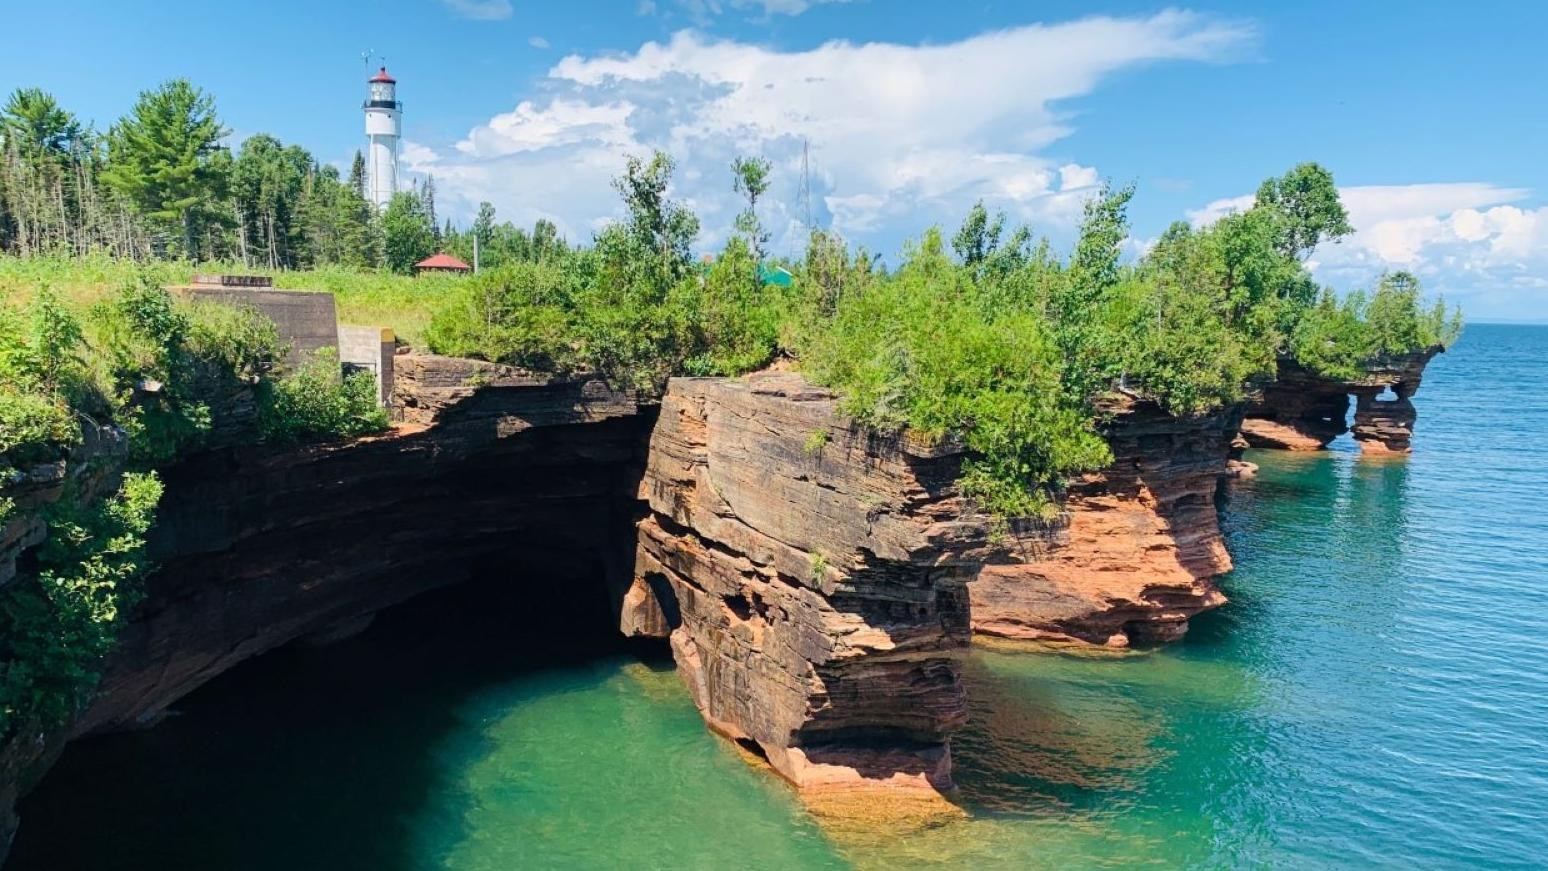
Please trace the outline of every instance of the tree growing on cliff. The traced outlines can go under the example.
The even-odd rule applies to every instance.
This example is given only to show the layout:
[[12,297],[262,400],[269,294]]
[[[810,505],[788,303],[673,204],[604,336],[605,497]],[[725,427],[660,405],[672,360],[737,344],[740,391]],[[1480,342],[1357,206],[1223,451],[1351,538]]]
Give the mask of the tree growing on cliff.
[[757,213],[757,202],[768,189],[771,164],[767,159],[759,157],[739,157],[732,161],[733,185],[734,191],[746,198],[746,208],[735,217],[735,227],[746,239],[755,263],[761,264],[766,256],[766,249],[770,235],[762,226]]
[[1281,218],[1276,248],[1287,257],[1303,261],[1322,241],[1337,241],[1351,234],[1353,230],[1331,173],[1317,163],[1307,162],[1296,166],[1282,176],[1265,180],[1256,193],[1255,207],[1269,207],[1277,210]]
[[698,218],[689,208],[667,197],[675,163],[665,152],[656,151],[648,161],[632,156],[628,159],[624,174],[614,179],[613,186],[622,197],[627,216],[626,222],[601,233],[596,241],[614,267],[622,269],[630,280],[642,280],[660,295],[690,273],[691,246],[700,229]]

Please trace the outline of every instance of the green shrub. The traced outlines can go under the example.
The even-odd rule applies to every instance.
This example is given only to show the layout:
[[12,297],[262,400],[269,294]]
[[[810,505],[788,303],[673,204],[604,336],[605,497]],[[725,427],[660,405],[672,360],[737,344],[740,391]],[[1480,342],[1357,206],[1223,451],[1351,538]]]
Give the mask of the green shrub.
[[1364,313],[1370,329],[1370,355],[1376,357],[1397,356],[1434,347],[1445,347],[1454,342],[1461,332],[1460,310],[1448,318],[1443,298],[1430,309],[1422,309],[1420,281],[1411,273],[1398,272],[1383,276]]
[[777,352],[781,320],[789,302],[778,287],[763,284],[758,273],[758,263],[743,237],[733,237],[718,258],[699,277],[680,282],[669,299],[668,306],[683,312],[688,329],[688,356],[682,361],[681,370],[690,375],[737,375],[767,366]]
[[1352,291],[1340,302],[1326,289],[1317,304],[1302,312],[1289,344],[1289,353],[1296,361],[1312,371],[1334,379],[1351,380],[1360,376],[1367,365],[1379,360],[1451,345],[1459,336],[1462,328],[1460,309],[1448,314],[1444,299],[1438,299],[1430,309],[1423,308],[1419,279],[1409,273],[1401,272],[1383,275],[1374,293],[1368,297],[1363,291]]
[[113,497],[84,504],[73,491],[48,510],[49,538],[38,550],[39,569],[35,580],[19,579],[0,592],[0,735],[11,736],[21,723],[61,726],[74,715],[98,680],[97,663],[113,644],[127,611],[139,600],[138,579],[145,569],[142,547],[163,489],[154,474],[129,474]]
[[389,426],[387,412],[378,405],[378,389],[373,374],[359,370],[342,377],[335,349],[325,348],[295,372],[273,383],[265,396],[261,418],[264,439],[271,442],[292,443],[306,440],[357,436],[384,430]]
[[1370,357],[1373,346],[1372,330],[1363,317],[1366,303],[1364,294],[1357,291],[1349,294],[1341,303],[1329,288],[1323,292],[1317,304],[1303,313],[1291,336],[1289,352],[1296,361],[1311,371],[1339,380],[1349,380],[1360,376],[1362,364]]
[[1008,311],[990,319],[970,275],[944,257],[939,232],[931,232],[895,276],[860,285],[837,300],[833,317],[819,328],[806,331],[799,352],[802,371],[814,381],[837,389],[845,411],[863,423],[886,432],[907,427],[926,437],[961,436],[973,455],[965,465],[961,487],[990,511],[1007,517],[1041,514],[1050,508],[1049,492],[1069,474],[1103,465],[1111,456],[1084,409],[1069,401],[1062,387],[1063,359],[1047,322],[1035,311]]
[[1253,344],[1228,326],[1210,295],[1174,286],[1159,285],[1135,275],[1111,290],[1103,306],[1101,328],[1094,333],[1088,367],[1105,375],[1119,386],[1157,401],[1169,413],[1180,416],[1203,414],[1243,399],[1247,380],[1268,371],[1271,361],[1254,352]]
[[425,335],[431,351],[451,356],[476,357],[543,371],[568,371],[581,365],[574,329],[577,289],[575,271],[557,263],[515,263],[468,278],[435,309]]
[[191,303],[176,301],[168,291],[142,275],[122,286],[115,298],[93,307],[93,323],[108,362],[106,385],[118,405],[116,416],[129,435],[133,459],[143,467],[163,463],[206,445],[217,415],[228,405],[239,402],[240,392],[253,389],[270,367],[286,353],[273,322],[253,308]]
[[68,407],[59,399],[48,394],[22,391],[10,385],[0,384],[0,464],[8,461],[11,466],[50,459],[60,449],[79,440],[79,430]]
[[47,287],[39,289],[24,311],[0,301],[0,465],[35,462],[55,458],[79,440],[79,430],[70,408],[70,394],[79,392],[85,379],[85,369],[77,355],[81,336],[80,324]]

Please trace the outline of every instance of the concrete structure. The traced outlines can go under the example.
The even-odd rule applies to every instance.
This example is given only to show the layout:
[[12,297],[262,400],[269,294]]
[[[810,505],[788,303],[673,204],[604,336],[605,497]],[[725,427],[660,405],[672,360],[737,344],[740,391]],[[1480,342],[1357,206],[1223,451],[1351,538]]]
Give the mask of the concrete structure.
[[259,276],[224,276],[196,275],[194,284],[170,288],[172,292],[184,299],[196,302],[210,302],[233,306],[251,306],[274,321],[282,339],[291,346],[284,362],[290,369],[299,366],[323,348],[339,346],[339,340],[335,302],[332,294],[300,290],[279,290],[268,286],[269,279]]
[[292,371],[310,360],[322,349],[336,349],[342,372],[364,370],[372,372],[377,384],[379,402],[384,406],[390,399],[396,341],[392,329],[375,326],[342,326],[338,324],[334,297],[331,293],[302,290],[276,290],[267,276],[197,274],[192,284],[170,288],[172,292],[185,300],[256,309],[276,324],[281,340],[290,347],[283,364]]
[[369,88],[368,98],[363,105],[368,140],[367,161],[367,198],[379,209],[385,208],[397,190],[397,168],[401,130],[401,117],[402,105],[395,97],[396,81],[383,66],[375,76],[368,80]]
[[345,372],[365,370],[372,372],[377,382],[379,402],[384,406],[390,401],[394,375],[393,364],[396,351],[395,335],[391,329],[380,327],[339,325],[338,330],[338,346],[340,360]]

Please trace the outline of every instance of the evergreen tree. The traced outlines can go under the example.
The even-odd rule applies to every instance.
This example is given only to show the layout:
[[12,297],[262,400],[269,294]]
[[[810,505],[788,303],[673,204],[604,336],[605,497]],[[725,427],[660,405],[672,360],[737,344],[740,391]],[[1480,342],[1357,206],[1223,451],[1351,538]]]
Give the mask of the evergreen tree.
[[293,267],[297,265],[294,249],[299,245],[302,230],[298,217],[300,202],[313,168],[312,156],[298,146],[285,146],[272,136],[259,134],[244,140],[230,176],[231,190],[240,220],[237,230],[239,250],[245,262],[264,264],[270,268]]
[[354,155],[350,170],[348,184],[361,199],[369,201],[367,186],[367,176],[366,163],[363,155],[358,149]]
[[427,219],[438,245],[441,238],[441,229],[437,222],[437,216],[435,202],[435,185],[433,175],[428,175],[420,188],[420,197]]
[[227,132],[216,116],[213,98],[184,79],[174,79],[153,90],[142,92],[132,110],[109,133],[109,161],[102,178],[148,218],[181,231],[182,253],[192,257],[199,256],[200,220],[207,206],[217,195],[221,179],[212,159]]
[[383,215],[381,223],[384,240],[384,257],[386,265],[395,272],[410,273],[417,262],[434,253],[436,241],[433,224],[418,194],[410,191],[395,193]]
[[491,241],[495,223],[496,208],[490,203],[486,201],[480,203],[478,211],[473,224],[473,232],[482,247],[487,247]]

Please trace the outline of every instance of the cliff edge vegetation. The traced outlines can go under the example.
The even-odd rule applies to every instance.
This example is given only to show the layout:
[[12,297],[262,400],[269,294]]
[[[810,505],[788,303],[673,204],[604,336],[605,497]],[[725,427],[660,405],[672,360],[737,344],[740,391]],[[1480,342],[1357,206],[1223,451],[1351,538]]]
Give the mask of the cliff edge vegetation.
[[337,360],[317,359],[290,373],[275,365],[285,354],[275,325],[255,310],[177,301],[148,274],[131,273],[127,282],[90,300],[68,300],[45,284],[0,298],[0,531],[10,561],[31,537],[38,543],[30,570],[16,574],[9,564],[0,591],[0,735],[10,736],[27,725],[48,729],[67,722],[96,680],[93,664],[106,652],[137,593],[135,582],[144,569],[143,543],[161,492],[155,469],[209,445],[261,440],[283,442],[361,434],[387,426],[369,374],[338,378]]
[[[1153,400],[1177,416],[1204,414],[1242,400],[1251,388],[1273,378],[1280,358],[1295,359],[1317,372],[1344,372],[1374,358],[1449,343],[1460,329],[1460,316],[1423,305],[1417,279],[1402,273],[1385,277],[1370,297],[1354,292],[1343,301],[1315,281],[1303,261],[1318,244],[1336,242],[1351,231],[1330,173],[1309,163],[1264,183],[1253,206],[1202,228],[1176,223],[1139,259],[1125,261],[1131,188],[1105,188],[1087,204],[1077,243],[1067,255],[979,204],[950,239],[934,228],[908,247],[894,270],[829,233],[814,232],[803,259],[780,262],[794,277],[788,286],[765,282],[755,195],[750,197],[736,234],[708,264],[695,263],[688,254],[699,223],[685,207],[668,199],[672,161],[661,155],[631,162],[618,183],[628,218],[599,233],[591,246],[565,247],[470,278],[436,306],[425,335],[431,350],[554,371],[594,371],[635,387],[658,391],[671,374],[737,375],[785,359],[815,382],[836,389],[848,413],[879,430],[963,439],[974,456],[964,474],[963,489],[1001,517],[1044,513],[1069,476],[1101,467],[1112,458],[1098,432],[1100,398],[1115,391]],[[746,192],[745,161],[734,166],[734,185]]]

